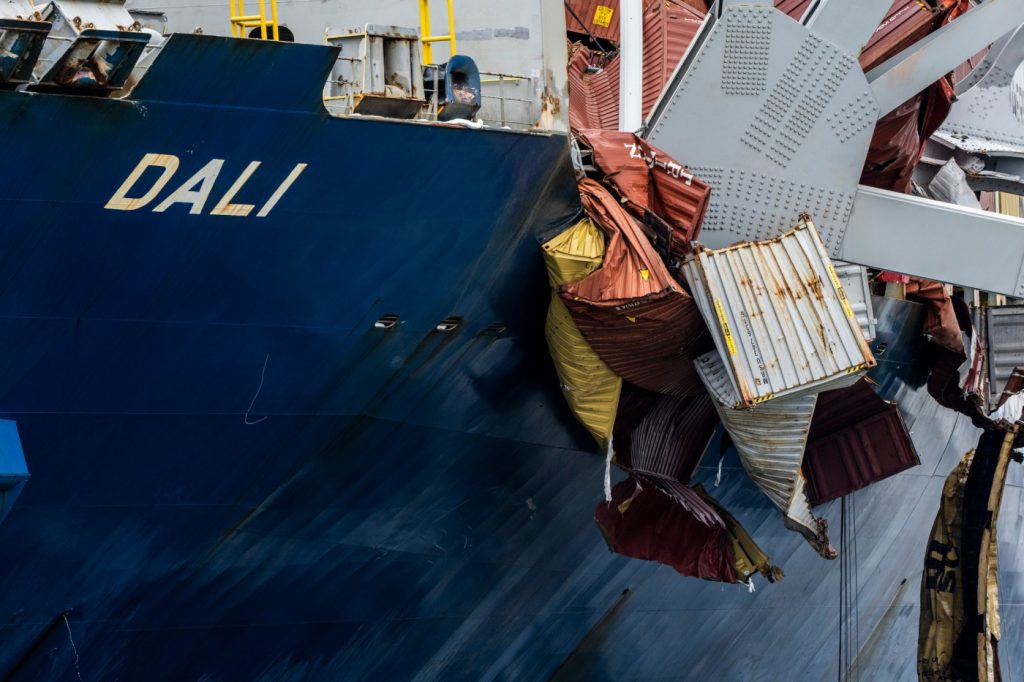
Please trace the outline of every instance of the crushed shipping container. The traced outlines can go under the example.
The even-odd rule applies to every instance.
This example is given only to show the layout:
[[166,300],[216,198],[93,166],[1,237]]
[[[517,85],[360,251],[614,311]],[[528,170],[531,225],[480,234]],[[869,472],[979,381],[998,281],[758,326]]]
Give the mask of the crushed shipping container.
[[680,254],[688,252],[688,243],[697,238],[701,224],[707,209],[711,188],[670,156],[632,133],[594,129],[578,130],[580,144],[592,151],[594,164],[605,180],[616,191],[636,217],[643,217],[645,211],[652,211],[669,224],[674,233],[673,251]]
[[720,505],[710,503],[706,495],[678,482],[656,477],[635,475],[613,487],[611,502],[601,501],[595,509],[595,519],[610,549],[622,555],[669,565],[682,575],[729,583],[748,582],[753,572],[760,572],[772,582],[782,577],[782,571],[771,565],[766,555],[730,515],[728,523],[719,512]]
[[627,471],[644,474],[656,474],[685,483],[689,482],[718,426],[719,418],[709,396],[705,394],[689,397],[663,396],[627,386],[623,390],[623,394],[615,424],[615,463]]
[[1001,635],[998,597],[997,540],[996,531],[1009,462],[1014,448],[1018,428],[1016,424],[1006,431],[988,430],[982,434],[976,450],[970,450],[947,479],[927,551],[921,583],[921,603],[918,656],[918,675],[923,682],[958,679],[996,682],[1001,679],[997,645]]
[[805,446],[817,398],[816,394],[801,394],[768,401],[752,409],[737,409],[738,398],[720,355],[713,351],[697,359],[696,365],[701,378],[712,397],[724,425],[731,437],[746,473],[783,513],[786,527],[799,532],[822,557],[832,559],[838,555],[829,540],[827,523],[812,514],[806,492],[802,466]]
[[730,379],[739,406],[749,406],[800,393],[840,388],[855,383],[861,374],[876,364],[835,270],[810,219],[804,216],[796,228],[771,240],[743,243],[715,251],[699,247],[681,266],[698,307],[707,322]]
[[559,286],[582,279],[601,265],[605,249],[605,235],[588,219],[584,219],[542,245],[552,291],[546,325],[546,339],[564,397],[581,423],[588,429],[603,450],[607,449],[614,424],[622,382],[590,347],[576,326],[558,293]]
[[711,345],[704,322],[693,300],[673,278],[635,220],[609,191],[593,179],[585,179],[579,184],[583,204],[590,217],[609,237],[603,265],[581,281],[562,288],[562,296],[584,338],[613,372],[637,386],[659,393],[671,395],[695,395],[703,391],[691,358]]

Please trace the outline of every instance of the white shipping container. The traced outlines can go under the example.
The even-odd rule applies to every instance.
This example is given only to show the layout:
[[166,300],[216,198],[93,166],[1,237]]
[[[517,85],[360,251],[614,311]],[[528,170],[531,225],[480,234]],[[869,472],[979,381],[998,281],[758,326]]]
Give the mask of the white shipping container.
[[724,426],[731,437],[746,473],[784,515],[786,527],[799,532],[824,558],[835,558],[835,551],[829,540],[826,524],[812,513],[805,489],[806,482],[801,470],[806,442],[817,400],[817,393],[794,395],[769,401],[750,409],[736,409],[738,398],[719,352],[713,351],[696,359],[695,363],[698,373],[711,396]]
[[700,247],[683,263],[683,271],[698,307],[708,324],[729,375],[740,406],[750,406],[802,392],[818,392],[853,385],[864,372],[876,364],[840,279],[810,219],[803,216],[799,225],[787,233],[770,240],[743,243],[715,251]]

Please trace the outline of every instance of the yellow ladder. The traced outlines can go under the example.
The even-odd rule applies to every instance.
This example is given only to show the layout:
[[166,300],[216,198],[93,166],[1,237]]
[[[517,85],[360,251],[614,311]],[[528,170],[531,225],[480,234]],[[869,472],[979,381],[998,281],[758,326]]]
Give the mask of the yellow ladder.
[[428,64],[434,63],[432,55],[432,43],[448,41],[451,55],[456,55],[456,45],[455,26],[453,8],[453,0],[447,0],[448,31],[447,35],[431,35],[430,6],[429,0],[419,0],[421,32],[421,40],[423,47],[423,63]]
[[268,19],[266,8],[267,0],[258,0],[259,6],[258,14],[246,15],[245,10],[245,0],[230,0],[230,19],[233,36],[243,38],[247,37],[247,29],[260,27],[260,37],[265,40],[271,38],[276,41],[280,39],[279,32],[278,17],[276,0],[269,0],[270,8],[270,15]]

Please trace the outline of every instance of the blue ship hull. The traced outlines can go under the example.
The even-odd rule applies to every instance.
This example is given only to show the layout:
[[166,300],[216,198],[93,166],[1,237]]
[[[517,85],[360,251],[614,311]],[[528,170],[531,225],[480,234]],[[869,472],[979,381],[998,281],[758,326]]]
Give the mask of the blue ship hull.
[[[0,529],[0,680],[679,679],[722,680],[834,679],[838,664],[839,565],[818,559],[728,456],[721,487],[713,490],[788,575],[758,591],[685,579],[671,570],[609,554],[590,517],[601,495],[603,461],[563,403],[542,337],[547,291],[537,240],[572,221],[579,208],[565,137],[328,117],[320,107],[320,90],[336,53],[329,49],[183,36],[174,37],[129,102],[0,92],[0,138],[5,141],[0,191],[0,416],[16,421],[32,477]],[[856,495],[860,669],[865,679],[915,679],[917,584],[943,478],[978,436],[966,420],[933,405],[914,375],[918,308],[905,303],[880,322],[879,338],[891,347],[876,376],[906,410],[924,464]],[[103,208],[146,153],[176,156],[181,166],[162,194],[136,211]],[[260,206],[299,162],[307,168],[266,218],[211,215],[211,208],[252,160],[262,164],[235,200]],[[154,212],[165,196],[214,158],[226,161],[206,206],[195,216],[184,203]],[[1014,633],[1024,618],[1017,595],[1022,557],[1003,532],[1004,632]],[[1017,523],[1023,513],[1019,471],[1004,499],[1004,523]],[[1001,646],[1004,671],[1023,669],[1024,642],[1010,635]],[[452,315],[462,319],[454,332],[438,332],[435,325]],[[401,319],[391,330],[375,329],[374,322],[388,313]],[[838,502],[824,511],[838,529]]]

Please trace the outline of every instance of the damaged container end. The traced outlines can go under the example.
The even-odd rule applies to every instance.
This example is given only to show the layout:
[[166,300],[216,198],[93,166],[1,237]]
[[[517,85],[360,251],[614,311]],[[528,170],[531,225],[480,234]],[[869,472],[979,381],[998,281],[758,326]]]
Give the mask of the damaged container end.
[[747,407],[782,397],[849,386],[876,363],[864,337],[854,311],[812,222],[804,217],[795,229],[771,240],[743,243],[719,250],[699,248],[682,264],[683,272],[722,357],[740,407]]

